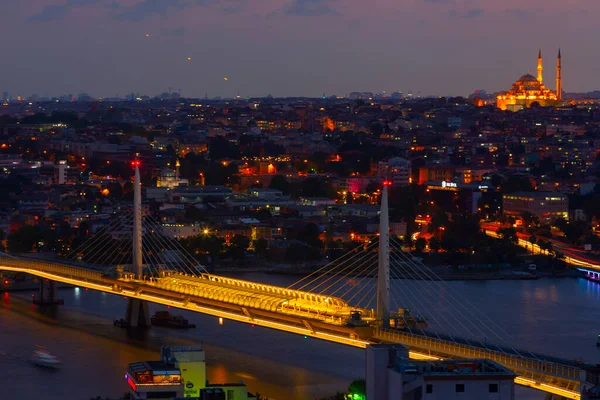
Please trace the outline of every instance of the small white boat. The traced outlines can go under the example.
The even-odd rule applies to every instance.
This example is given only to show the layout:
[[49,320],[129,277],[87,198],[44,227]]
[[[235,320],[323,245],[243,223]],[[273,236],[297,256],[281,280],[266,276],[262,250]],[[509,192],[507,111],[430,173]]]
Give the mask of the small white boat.
[[44,350],[37,350],[33,352],[31,358],[31,362],[35,365],[42,367],[50,368],[54,369],[61,368],[62,362],[56,357],[52,355],[48,352]]

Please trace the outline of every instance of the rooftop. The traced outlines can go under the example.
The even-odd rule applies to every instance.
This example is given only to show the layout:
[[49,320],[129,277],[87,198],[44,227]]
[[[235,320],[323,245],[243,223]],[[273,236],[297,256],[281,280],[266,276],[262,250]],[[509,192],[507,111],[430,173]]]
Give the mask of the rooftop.
[[413,362],[403,359],[393,367],[398,372],[406,374],[421,374],[425,376],[434,377],[450,376],[454,377],[458,375],[462,377],[469,376],[493,376],[516,377],[515,373],[501,365],[493,361],[485,359],[463,359],[436,361]]
[[565,197],[567,196],[561,193],[544,191],[534,191],[532,192],[517,192],[505,194],[504,196],[530,197],[535,198],[556,197]]

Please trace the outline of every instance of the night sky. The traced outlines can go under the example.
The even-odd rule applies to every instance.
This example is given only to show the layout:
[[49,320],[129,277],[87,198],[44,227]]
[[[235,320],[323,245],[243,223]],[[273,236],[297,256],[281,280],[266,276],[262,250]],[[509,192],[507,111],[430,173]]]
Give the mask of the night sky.
[[477,88],[492,91],[506,89],[529,69],[535,74],[538,46],[543,48],[546,85],[555,89],[555,56],[560,45],[563,56],[563,84],[565,91],[586,91],[600,88],[600,79],[597,72],[600,61],[597,40],[600,29],[600,2],[590,0],[202,0],[3,0],[0,18],[0,93],[7,90],[14,96],[36,93],[45,96],[86,92],[95,96],[115,96],[133,92],[152,95],[182,88],[184,96],[263,96],[300,96],[343,95],[353,91],[397,91],[439,95],[467,95]]

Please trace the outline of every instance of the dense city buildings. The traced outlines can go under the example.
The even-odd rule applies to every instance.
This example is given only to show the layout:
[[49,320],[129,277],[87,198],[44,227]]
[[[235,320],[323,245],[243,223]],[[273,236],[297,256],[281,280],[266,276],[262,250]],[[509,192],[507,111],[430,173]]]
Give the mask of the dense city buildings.
[[[350,246],[374,239],[378,231],[378,207],[384,180],[390,183],[391,228],[409,246],[432,252],[468,252],[450,239],[457,237],[451,229],[457,218],[512,224],[520,229],[531,214],[535,217],[535,229],[595,246],[598,212],[593,205],[598,198],[600,110],[595,100],[569,96],[563,100],[510,112],[486,103],[486,93],[479,91],[471,98],[418,98],[357,92],[349,98],[268,98],[221,100],[135,97],[128,100],[44,101],[5,101],[0,108],[0,178],[7,190],[0,194],[0,224],[9,250],[65,252],[98,231],[129,206],[132,194],[132,160],[140,161],[145,213],[161,223],[168,237],[182,241],[201,263],[223,265],[251,255],[260,265],[319,263]],[[14,240],[29,227],[47,236],[47,240]],[[542,88],[543,71],[540,58],[538,77],[527,78],[536,89]]]

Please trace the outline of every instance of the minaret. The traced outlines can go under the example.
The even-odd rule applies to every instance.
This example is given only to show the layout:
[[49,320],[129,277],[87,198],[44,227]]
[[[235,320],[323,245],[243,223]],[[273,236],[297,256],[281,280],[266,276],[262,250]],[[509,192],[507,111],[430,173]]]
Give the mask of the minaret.
[[541,47],[540,47],[538,55],[537,74],[537,78],[540,83],[543,83],[543,65],[542,58]]
[[561,73],[562,69],[561,62],[561,52],[559,47],[557,60],[556,77],[556,90],[557,98],[560,102],[562,99],[562,78]]
[[176,179],[179,180],[180,172],[180,163],[178,158],[176,161]]

